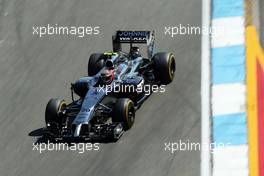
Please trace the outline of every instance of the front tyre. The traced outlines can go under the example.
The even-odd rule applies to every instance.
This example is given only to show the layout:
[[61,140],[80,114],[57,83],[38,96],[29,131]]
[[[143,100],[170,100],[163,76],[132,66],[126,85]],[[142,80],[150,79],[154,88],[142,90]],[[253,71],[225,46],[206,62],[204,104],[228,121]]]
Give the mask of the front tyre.
[[103,55],[102,53],[95,53],[91,55],[88,62],[88,76],[93,76],[97,74],[104,66],[104,62]]
[[45,114],[45,121],[47,126],[48,126],[53,123],[55,122],[56,123],[60,124],[62,122],[62,118],[60,114],[66,107],[66,103],[65,100],[57,99],[50,99],[50,101],[48,103],[46,107]]
[[114,107],[114,111],[112,119],[113,122],[119,122],[123,124],[123,126],[124,130],[128,130],[133,126],[135,119],[135,110],[133,101],[128,98],[122,98],[118,99]]
[[156,81],[160,82],[160,84],[166,85],[172,82],[173,81],[176,69],[176,63],[174,55],[171,53],[163,52],[161,53],[156,53],[153,57],[154,74],[155,74]]

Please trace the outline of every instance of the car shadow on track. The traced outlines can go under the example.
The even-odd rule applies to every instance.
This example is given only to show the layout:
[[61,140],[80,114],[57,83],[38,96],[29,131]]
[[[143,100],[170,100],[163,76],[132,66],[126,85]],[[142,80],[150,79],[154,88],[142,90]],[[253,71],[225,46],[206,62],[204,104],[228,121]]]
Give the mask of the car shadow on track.
[[48,143],[70,143],[100,143],[104,144],[111,143],[115,143],[118,141],[106,138],[102,139],[84,140],[83,140],[65,139],[57,141],[51,140],[45,137],[44,132],[45,132],[44,128],[38,128],[40,129],[36,129],[28,133],[28,136],[33,138],[33,140],[35,144]]

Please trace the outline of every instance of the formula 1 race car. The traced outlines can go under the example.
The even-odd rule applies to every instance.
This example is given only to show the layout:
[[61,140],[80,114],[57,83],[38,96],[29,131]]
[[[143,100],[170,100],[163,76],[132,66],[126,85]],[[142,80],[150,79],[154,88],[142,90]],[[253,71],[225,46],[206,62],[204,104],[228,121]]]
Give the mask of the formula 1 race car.
[[[89,140],[106,138],[113,140],[118,140],[124,132],[132,127],[135,120],[135,112],[151,93],[147,91],[154,92],[149,89],[152,86],[160,87],[172,83],[176,68],[176,62],[173,54],[165,52],[154,54],[154,31],[117,31],[112,39],[113,43],[113,52],[97,53],[91,55],[88,62],[88,76],[81,78],[71,85],[72,95],[72,102],[68,104],[63,100],[59,99],[51,99],[46,106],[45,117],[46,126],[44,136],[57,140],[68,138],[73,139],[80,139]],[[135,44],[146,44],[147,52],[147,57],[142,56],[139,49]],[[122,43],[130,44],[129,52],[122,51]],[[78,97],[78,99],[74,98],[74,92]],[[146,86],[149,90],[144,89]]]

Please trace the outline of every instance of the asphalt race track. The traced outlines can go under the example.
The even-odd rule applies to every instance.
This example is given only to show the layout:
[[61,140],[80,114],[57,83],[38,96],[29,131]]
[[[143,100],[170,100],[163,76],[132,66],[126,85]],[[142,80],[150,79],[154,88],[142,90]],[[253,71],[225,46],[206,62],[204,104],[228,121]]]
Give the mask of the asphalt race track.
[[259,1],[259,8],[260,18],[259,16],[260,24],[260,32],[259,34],[261,38],[260,39],[262,46],[263,48],[264,44],[264,32],[263,34],[264,28],[264,13],[263,11],[264,7],[264,3],[263,1]]
[[[0,175],[7,176],[39,176],[54,175],[61,176],[80,175],[103,176],[107,175],[114,176],[147,176],[151,175],[160,176],[195,176],[199,175],[200,151],[178,151],[173,154],[164,150],[164,142],[176,142],[180,140],[200,143],[200,52],[201,35],[178,36],[173,38],[164,34],[164,26],[176,26],[180,24],[201,26],[201,0],[136,0],[132,1],[112,0],[98,0],[94,1],[80,0],[55,0],[51,1],[37,0],[0,0],[0,159]],[[32,144],[41,128],[45,126],[44,119],[45,105],[51,97],[60,97],[70,101],[70,83],[87,74],[87,62],[90,54],[96,52],[102,52],[111,50],[111,35],[117,29],[138,30],[156,30],[156,51],[170,51],[175,54],[177,61],[177,70],[174,82],[166,88],[166,92],[161,94],[154,94],[150,97],[136,114],[136,121],[132,129],[123,135],[117,143],[108,143],[100,144],[100,151],[90,151],[80,154],[76,151],[46,151],[40,155],[38,151],[32,151]],[[81,39],[75,36],[64,36],[60,35],[39,37],[33,34],[32,26],[45,26],[49,24],[87,26],[100,26],[100,35],[87,36]]]

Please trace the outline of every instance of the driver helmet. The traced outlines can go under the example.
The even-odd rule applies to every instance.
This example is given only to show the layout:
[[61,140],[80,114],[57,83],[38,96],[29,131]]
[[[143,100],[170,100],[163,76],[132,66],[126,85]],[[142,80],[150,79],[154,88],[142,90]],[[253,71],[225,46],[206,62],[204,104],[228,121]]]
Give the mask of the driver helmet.
[[100,77],[102,84],[111,84],[111,83],[114,79],[114,70],[112,69],[106,69],[102,71]]
[[130,54],[132,59],[134,59],[141,56],[139,49],[139,47],[131,47]]

